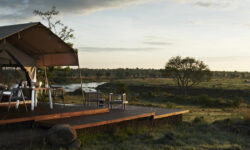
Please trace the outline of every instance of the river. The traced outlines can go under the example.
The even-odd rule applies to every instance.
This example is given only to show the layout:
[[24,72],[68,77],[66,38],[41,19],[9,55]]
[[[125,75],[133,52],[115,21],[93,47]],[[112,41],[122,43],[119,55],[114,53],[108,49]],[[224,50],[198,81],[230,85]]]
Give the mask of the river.
[[[91,82],[89,83],[83,83],[83,90],[86,92],[95,92],[97,87],[101,85],[107,83],[105,82]],[[52,86],[60,86],[64,88],[64,91],[69,92],[73,92],[81,87],[81,84],[79,83],[76,83],[72,84],[68,84],[62,85],[56,84]]]

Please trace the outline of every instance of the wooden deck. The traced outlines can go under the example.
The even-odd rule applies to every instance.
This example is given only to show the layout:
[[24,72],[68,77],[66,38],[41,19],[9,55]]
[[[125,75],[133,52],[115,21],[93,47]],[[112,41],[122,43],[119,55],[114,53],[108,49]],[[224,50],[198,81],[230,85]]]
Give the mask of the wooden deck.
[[[147,107],[135,106],[127,105],[126,110],[118,109],[111,109],[105,108],[85,107],[81,105],[54,105],[54,109],[50,109],[49,104],[45,103],[39,103],[34,112],[29,110],[25,112],[24,106],[20,104],[20,107],[17,111],[14,107],[8,113],[7,109],[6,104],[0,105],[0,125],[30,121],[33,121],[45,126],[50,127],[56,124],[69,124],[75,129],[80,129],[99,126],[104,125],[117,123],[139,119],[145,118],[149,118],[153,120],[164,118],[168,118],[168,117],[181,115],[189,112],[188,110],[172,109],[168,109],[152,107]],[[30,107],[30,105],[27,106]]]
[[54,109],[50,109],[49,104],[45,103],[39,103],[35,110],[36,111],[30,111],[30,109],[29,108],[27,112],[24,108],[25,107],[21,105],[19,109],[17,110],[13,107],[8,113],[6,105],[4,104],[0,105],[0,125],[11,123],[15,123],[27,121],[34,121],[49,120],[56,119],[73,117],[78,116],[82,116],[96,114],[109,112],[109,109],[107,108],[84,107],[81,105],[73,105],[75,106],[69,105],[54,105]]
[[172,116],[175,116],[184,114],[189,112],[188,110],[172,109],[168,109],[149,107],[129,106],[128,105],[126,110],[122,110],[118,109],[110,110],[110,112],[105,113],[86,116],[80,116],[68,118],[49,120],[51,121],[39,121],[39,123],[48,127],[52,126],[56,124],[69,124],[75,129],[80,129],[99,126],[104,125],[117,123],[122,122],[139,119],[146,118],[156,119],[165,118]]

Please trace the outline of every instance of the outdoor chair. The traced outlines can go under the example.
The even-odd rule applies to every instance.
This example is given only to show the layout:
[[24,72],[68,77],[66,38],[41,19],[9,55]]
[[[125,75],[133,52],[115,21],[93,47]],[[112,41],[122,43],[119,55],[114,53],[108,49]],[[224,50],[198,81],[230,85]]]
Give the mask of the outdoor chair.
[[86,92],[84,93],[85,97],[85,101],[86,105],[91,105],[89,104],[93,102],[97,104],[97,107],[101,107],[99,106],[103,107],[104,106],[105,98],[104,100],[102,92]]
[[52,94],[53,100],[56,100],[56,98],[60,98],[62,100],[63,104],[65,104],[64,99],[64,91],[63,87],[59,86],[51,86],[52,90]]
[[9,91],[5,91],[10,93],[9,97],[8,110],[9,112],[11,105],[11,101],[16,101],[16,109],[18,109],[19,105],[19,101],[23,101],[26,111],[27,111],[27,108],[24,95],[22,89],[18,88],[13,88],[13,89]]
[[109,108],[113,109],[112,108],[112,105],[117,104],[121,104],[122,105],[122,109],[125,110],[126,108],[126,104],[128,104],[128,102],[126,98],[126,93],[120,94],[116,94],[110,93],[109,96]]

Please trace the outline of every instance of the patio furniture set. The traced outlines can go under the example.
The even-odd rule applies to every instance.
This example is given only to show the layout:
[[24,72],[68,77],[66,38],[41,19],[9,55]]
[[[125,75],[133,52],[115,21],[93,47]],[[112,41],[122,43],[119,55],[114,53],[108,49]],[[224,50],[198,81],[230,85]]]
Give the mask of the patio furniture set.
[[[52,88],[46,87],[32,87],[34,88],[27,87],[13,86],[15,87],[8,90],[6,88],[4,89],[0,89],[0,104],[7,96],[8,106],[8,111],[10,110],[11,106],[11,102],[15,102],[15,108],[18,109],[21,100],[24,105],[27,112],[28,111],[27,107],[26,102],[25,100],[29,99],[27,95],[24,94],[23,90],[31,90],[31,97],[30,95],[31,101],[31,110],[34,110],[34,107],[37,107],[38,99],[37,100],[38,94],[39,93],[46,93],[48,96],[50,109],[53,109],[53,101],[56,97],[60,97],[63,101],[63,105],[64,103],[64,95],[63,88],[61,87],[50,87]],[[101,107],[104,107],[106,101],[102,92],[84,92],[85,104],[85,106],[90,106],[90,103],[96,103],[97,108]],[[124,111],[126,107],[126,104],[128,104],[125,93],[121,94],[117,94],[109,93],[108,98],[108,103],[107,101],[108,108],[112,109],[114,105],[118,104],[122,106],[123,107],[121,107]]]
[[[58,87],[34,87],[36,86],[31,87],[27,87],[16,85],[15,85],[7,89],[7,87],[6,86],[2,86],[0,89],[0,103],[7,99],[8,105],[8,111],[10,110],[12,101],[13,102],[17,102],[15,104],[16,109],[20,108],[19,107],[20,101],[22,101],[25,107],[26,111],[28,110],[27,108],[26,101],[24,101],[28,99],[31,100],[31,110],[34,110],[34,107],[37,107],[38,99],[37,101],[38,95],[38,93],[47,94],[49,99],[49,103],[50,109],[53,109],[53,99],[57,98],[55,97],[60,97],[63,101],[64,104],[64,98],[63,89]],[[24,91],[29,91],[28,93],[32,93],[31,94],[27,94],[27,92],[24,94]]]
[[[97,107],[104,107],[105,103],[105,99],[103,93],[101,92],[86,92],[84,93],[85,101],[86,105],[90,105],[91,101],[92,102],[97,104]],[[120,104],[125,111],[126,105],[127,104],[128,104],[127,98],[126,97],[126,93],[121,94],[117,94],[109,93],[108,100],[108,108],[112,109],[113,107],[113,105]]]

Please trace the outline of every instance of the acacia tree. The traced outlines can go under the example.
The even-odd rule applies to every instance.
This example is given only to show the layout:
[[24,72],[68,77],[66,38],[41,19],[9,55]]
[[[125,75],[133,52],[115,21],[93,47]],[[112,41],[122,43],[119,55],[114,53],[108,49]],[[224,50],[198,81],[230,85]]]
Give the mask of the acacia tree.
[[40,16],[42,19],[43,20],[47,22],[48,28],[64,41],[66,42],[67,41],[74,38],[74,33],[73,35],[74,30],[65,25],[60,21],[62,20],[55,20],[55,17],[60,13],[56,8],[54,5],[51,9],[52,10],[44,11],[44,12],[40,10],[35,10],[34,9],[33,14]]
[[200,61],[190,57],[182,58],[179,56],[175,56],[177,57],[173,57],[166,63],[165,68],[165,72],[168,77],[173,78],[176,82],[181,91],[185,94],[186,94],[188,89],[193,86],[196,85],[197,85],[201,82],[210,80],[212,76],[212,74],[207,65],[205,65],[203,61]]

